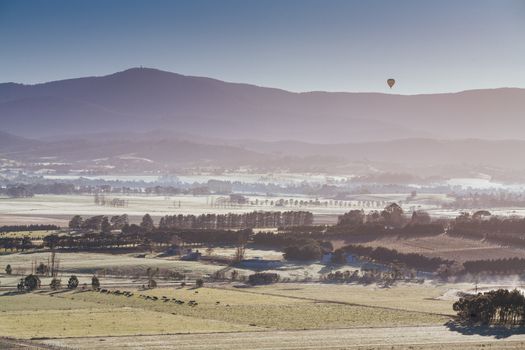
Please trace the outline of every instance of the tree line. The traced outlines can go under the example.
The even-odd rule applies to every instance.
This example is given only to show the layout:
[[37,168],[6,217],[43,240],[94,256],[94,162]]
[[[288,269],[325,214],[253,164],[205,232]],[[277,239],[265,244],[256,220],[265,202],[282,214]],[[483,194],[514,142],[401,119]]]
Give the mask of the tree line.
[[334,256],[335,262],[343,262],[336,260],[344,256],[344,253],[349,253],[358,256],[367,258],[379,263],[386,264],[390,264],[394,263],[398,264],[402,264],[410,268],[427,271],[435,271],[444,265],[452,265],[451,261],[446,260],[436,257],[431,258],[415,253],[401,253],[396,250],[382,247],[368,247],[360,245],[348,245],[334,251]]
[[463,263],[464,271],[465,273],[476,274],[482,273],[501,274],[520,274],[525,273],[525,259],[521,258],[513,257],[515,258],[492,259],[469,261]]
[[33,224],[29,225],[8,225],[0,226],[0,233],[14,232],[27,231],[45,231],[58,230],[61,228],[60,227],[56,225],[42,224]]
[[483,293],[479,293],[475,295],[468,295],[461,298],[453,304],[453,308],[457,313],[459,320],[464,322],[487,325],[493,324],[506,325],[522,325],[525,321],[525,297],[520,291],[516,290],[499,289]]
[[301,211],[271,212],[265,211],[256,211],[252,212],[239,214],[234,213],[220,214],[203,214],[198,216],[192,215],[167,215],[161,218],[159,222],[159,229],[170,229],[174,228],[193,229],[241,229],[250,228],[273,227],[308,226],[313,225],[313,215],[311,212]]

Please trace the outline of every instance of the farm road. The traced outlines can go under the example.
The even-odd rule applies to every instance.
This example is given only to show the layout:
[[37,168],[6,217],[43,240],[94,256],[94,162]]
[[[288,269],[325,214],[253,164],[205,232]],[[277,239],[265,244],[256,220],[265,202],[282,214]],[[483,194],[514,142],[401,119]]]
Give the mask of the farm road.
[[429,326],[423,327],[362,328],[327,330],[281,331],[230,333],[169,335],[81,338],[57,339],[43,341],[45,344],[63,346],[69,349],[89,350],[94,349],[102,350],[117,349],[137,349],[158,350],[162,349],[193,350],[211,349],[216,350],[228,350],[233,349],[256,350],[343,349],[357,349],[362,347],[368,349],[378,349],[411,346],[415,349],[475,349],[480,344],[490,345],[490,349],[525,349],[525,334],[509,334],[504,331],[494,331],[486,332],[482,335],[465,332],[451,331],[447,326]]

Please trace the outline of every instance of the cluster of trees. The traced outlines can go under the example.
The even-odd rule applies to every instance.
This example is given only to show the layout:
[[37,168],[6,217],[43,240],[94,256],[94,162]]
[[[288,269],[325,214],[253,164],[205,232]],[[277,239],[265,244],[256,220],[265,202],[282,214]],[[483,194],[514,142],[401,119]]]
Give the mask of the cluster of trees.
[[273,247],[275,248],[284,250],[284,258],[287,260],[310,260],[319,259],[323,253],[332,251],[334,246],[328,241],[324,241],[311,238],[307,236],[295,233],[280,233],[276,234],[272,232],[259,232],[252,237],[254,243]]
[[[435,271],[444,265],[451,265],[452,261],[445,260],[437,257],[431,258],[415,253],[401,253],[395,250],[382,247],[376,247],[376,248],[359,245],[348,245],[339,249],[334,252],[334,260],[338,257],[344,256],[344,253],[348,253],[359,256],[368,258],[379,263],[386,264],[402,264],[410,268],[427,271]],[[336,264],[341,262],[336,260]]]
[[522,325],[525,321],[525,297],[520,291],[516,290],[499,289],[481,294],[464,296],[453,304],[453,308],[457,313],[459,319],[464,322],[487,325],[493,324],[508,325]]
[[141,247],[145,249],[150,249],[154,246],[170,246],[174,244],[178,245],[184,243],[225,244],[236,244],[240,241],[246,241],[253,232],[249,229],[236,231],[228,230],[207,230],[201,229],[179,230],[175,229],[171,230],[159,230],[148,232],[143,230],[137,225],[132,225],[124,228],[122,232],[118,234],[107,234],[95,232],[87,232],[80,235],[47,235],[43,240],[45,247],[53,248],[72,249],[96,249],[119,248],[130,248]]
[[278,282],[280,278],[279,274],[275,273],[259,272],[261,273],[256,273],[248,276],[248,282],[253,285],[269,284]]
[[112,230],[123,229],[127,225],[129,225],[129,219],[127,214],[113,216],[109,218],[103,215],[99,215],[85,218],[79,215],[75,215],[69,222],[69,228],[73,230],[84,230],[99,231],[104,233],[108,233]]
[[30,225],[8,225],[0,226],[0,233],[14,232],[27,231],[43,231],[58,230],[61,228],[60,227],[56,225],[42,224],[34,224]]
[[33,243],[30,238],[31,237],[26,236],[24,237],[0,237],[0,248],[2,248],[6,250],[15,251],[24,251],[33,248]]
[[463,238],[483,240],[503,245],[521,247],[525,247],[525,218],[517,217],[502,217],[492,216],[490,212],[483,210],[476,212],[472,215],[468,213],[463,213],[456,218],[451,224],[447,232],[449,235]]
[[17,185],[15,186],[8,186],[7,188],[3,189],[0,188],[0,193],[12,198],[20,198],[33,197],[35,193],[25,186],[21,185]]
[[43,238],[43,246],[53,249],[55,248],[82,249],[114,248],[125,247],[136,247],[146,242],[138,237],[125,235],[124,234],[114,235],[87,232],[81,235],[62,235],[60,236],[55,234],[47,236]]
[[103,206],[120,207],[127,207],[128,205],[128,200],[123,199],[119,198],[108,198],[103,194],[101,194],[95,193],[94,198],[94,204],[97,205]]
[[418,225],[422,226],[431,224],[431,217],[426,211],[413,211],[411,218],[405,216],[402,208],[396,203],[391,203],[385,207],[382,211],[370,211],[369,213],[365,214],[364,210],[352,210],[338,217],[338,222],[336,226],[341,228],[358,227],[365,225],[383,225],[389,228],[400,228],[406,226],[411,226]]
[[305,261],[318,259],[322,256],[323,252],[322,246],[318,241],[310,239],[306,239],[298,242],[298,244],[288,246],[284,250],[284,258],[287,260],[303,260]]
[[515,258],[491,259],[484,260],[468,261],[463,263],[464,271],[466,273],[477,274],[481,273],[502,274],[521,274],[525,272],[525,258],[519,258],[513,257]]
[[239,214],[232,213],[224,214],[205,214],[197,216],[193,215],[178,215],[166,216],[160,219],[159,225],[159,229],[169,229],[173,228],[192,229],[238,229],[249,228],[274,227],[308,226],[313,224],[313,216],[312,212],[300,211],[274,212],[260,212],[254,211],[254,212]]
[[450,203],[446,203],[442,205],[444,208],[459,209],[487,208],[502,207],[525,207],[525,194],[521,193],[500,191],[496,193],[469,193],[461,195],[454,195],[454,201]]

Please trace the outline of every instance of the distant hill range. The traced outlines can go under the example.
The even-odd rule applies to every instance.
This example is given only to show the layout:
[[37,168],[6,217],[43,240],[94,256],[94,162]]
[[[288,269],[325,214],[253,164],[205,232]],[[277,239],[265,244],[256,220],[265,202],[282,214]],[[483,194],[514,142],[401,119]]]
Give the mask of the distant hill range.
[[186,76],[148,68],[135,68],[103,77],[90,77],[57,81],[33,85],[9,83],[0,84],[0,129],[23,137],[40,138],[52,136],[107,132],[140,133],[152,130],[169,130],[197,135],[207,138],[232,139],[256,139],[268,141],[291,140],[314,143],[359,143],[411,138],[437,138],[522,139],[525,128],[525,89],[508,88],[410,96],[374,93],[342,93],[320,92],[297,93],[245,84],[230,83],[208,78]]

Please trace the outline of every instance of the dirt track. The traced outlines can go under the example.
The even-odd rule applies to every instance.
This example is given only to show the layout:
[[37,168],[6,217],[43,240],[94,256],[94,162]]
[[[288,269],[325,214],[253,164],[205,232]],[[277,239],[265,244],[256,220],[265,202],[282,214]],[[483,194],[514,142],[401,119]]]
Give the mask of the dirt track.
[[185,350],[206,349],[222,350],[239,349],[248,350],[333,349],[358,349],[362,347],[368,349],[398,349],[411,347],[413,349],[476,349],[483,344],[485,348],[496,349],[525,349],[525,330],[520,331],[523,333],[500,330],[480,329],[478,334],[466,334],[472,331],[451,331],[447,326],[431,326],[428,327],[367,328],[328,330],[283,331],[180,335],[139,336],[127,337],[77,338],[66,339],[46,340],[45,344],[64,346],[70,349],[97,349],[101,350],[110,349],[146,349],[150,350],[171,349]]

